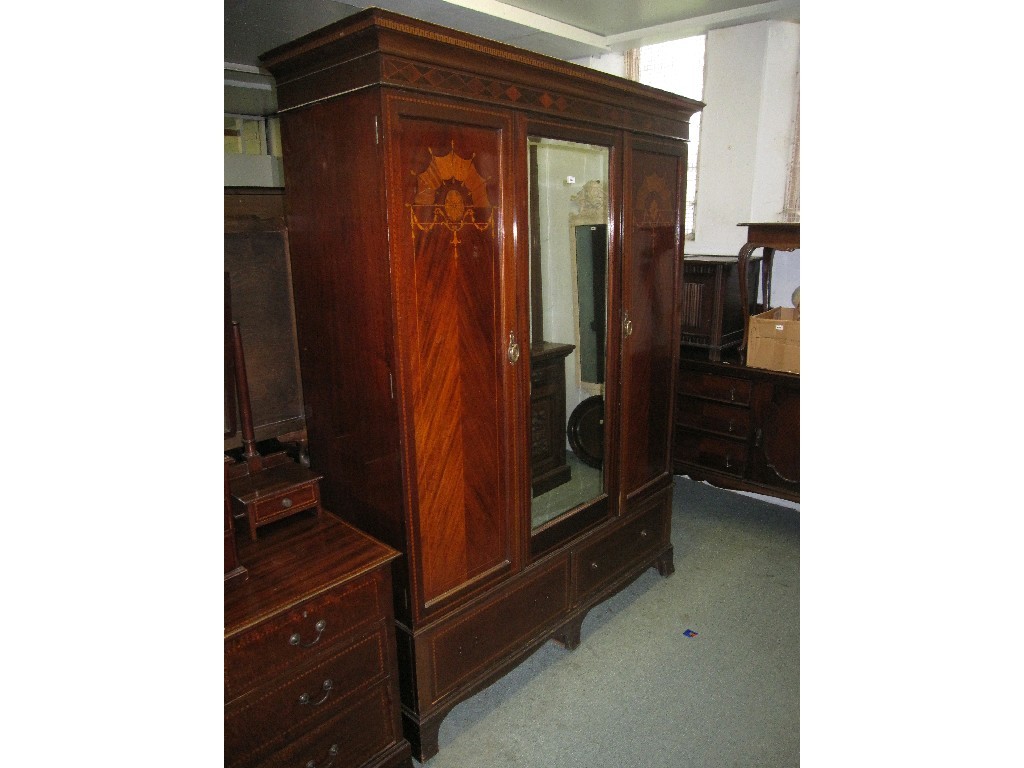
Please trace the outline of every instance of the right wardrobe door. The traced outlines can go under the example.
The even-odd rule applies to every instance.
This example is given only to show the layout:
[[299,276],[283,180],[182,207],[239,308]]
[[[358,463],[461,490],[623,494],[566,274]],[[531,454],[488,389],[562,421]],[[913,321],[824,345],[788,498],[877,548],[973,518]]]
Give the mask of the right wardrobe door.
[[625,159],[622,318],[622,383],[620,457],[623,478],[619,491],[619,507],[625,511],[631,498],[646,490],[671,481],[670,450],[673,398],[671,384],[678,357],[679,303],[682,254],[682,214],[685,198],[686,142],[642,140],[627,136]]

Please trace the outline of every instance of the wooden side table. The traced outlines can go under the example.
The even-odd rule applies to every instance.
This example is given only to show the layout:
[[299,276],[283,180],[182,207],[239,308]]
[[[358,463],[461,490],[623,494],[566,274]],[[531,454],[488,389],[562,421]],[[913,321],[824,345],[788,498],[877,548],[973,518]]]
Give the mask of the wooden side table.
[[761,265],[761,285],[765,309],[770,308],[771,279],[774,254],[776,250],[791,251],[800,248],[800,223],[746,222],[737,225],[747,227],[747,241],[739,251],[737,272],[743,314],[743,338],[739,348],[741,360],[745,361],[748,340],[749,328],[750,299],[747,287],[747,268],[751,255],[759,248],[763,248],[763,259]]

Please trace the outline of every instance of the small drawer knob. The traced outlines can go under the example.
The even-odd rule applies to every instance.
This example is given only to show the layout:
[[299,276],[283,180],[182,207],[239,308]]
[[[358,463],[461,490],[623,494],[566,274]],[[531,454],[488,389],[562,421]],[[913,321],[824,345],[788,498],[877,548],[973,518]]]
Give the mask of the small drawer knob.
[[591,562],[590,566],[592,570],[598,570],[599,566],[597,562]]
[[281,506],[285,508],[289,508],[294,504],[290,498],[286,497],[281,500]]

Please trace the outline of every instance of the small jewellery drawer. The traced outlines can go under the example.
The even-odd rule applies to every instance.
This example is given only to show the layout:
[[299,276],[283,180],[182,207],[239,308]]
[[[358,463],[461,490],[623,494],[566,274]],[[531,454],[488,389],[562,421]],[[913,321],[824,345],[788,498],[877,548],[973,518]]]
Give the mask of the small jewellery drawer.
[[279,614],[225,641],[225,702],[229,702],[263,681],[268,680],[290,668],[305,663],[346,635],[379,619],[385,609],[383,596],[377,579],[367,578],[313,598]]
[[680,397],[677,406],[677,423],[682,426],[724,434],[745,439],[750,433],[751,413],[749,409],[691,397]]
[[268,753],[278,745],[300,736],[315,724],[332,716],[351,698],[351,694],[365,690],[386,677],[387,634],[383,624],[374,632],[361,638],[334,655],[310,667],[305,667],[296,677],[257,690],[228,706],[225,711],[225,751],[234,757],[234,764],[243,765]]
[[319,485],[322,476],[295,462],[285,461],[233,479],[230,484],[233,514],[237,517],[247,517],[251,541],[257,541],[257,527],[315,507],[318,517],[321,512]]
[[674,460],[696,464],[706,468],[718,470],[740,477],[745,473],[748,454],[748,449],[745,443],[677,428],[674,446]]
[[319,490],[317,482],[312,482],[304,486],[296,487],[256,500],[252,507],[254,511],[256,524],[260,525],[305,509],[317,506],[319,502]]
[[604,586],[614,578],[662,548],[668,543],[667,510],[661,503],[654,507],[641,513],[633,520],[578,552],[576,556],[576,569],[578,594],[583,596]]
[[749,405],[751,398],[751,381],[732,377],[712,374],[688,372],[683,371],[680,375],[677,390],[679,394],[705,398],[740,405]]

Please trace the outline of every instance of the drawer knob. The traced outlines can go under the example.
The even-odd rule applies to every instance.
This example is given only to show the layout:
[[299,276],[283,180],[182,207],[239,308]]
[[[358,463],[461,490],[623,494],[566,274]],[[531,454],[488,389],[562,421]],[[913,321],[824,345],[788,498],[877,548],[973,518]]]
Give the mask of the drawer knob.
[[591,562],[590,566],[592,570],[598,570],[599,566],[597,562],[596,561],[592,562]]
[[323,619],[319,619],[314,626],[317,633],[316,637],[311,642],[303,644],[299,633],[293,633],[289,638],[289,644],[295,646],[299,646],[308,648],[316,644],[319,640],[326,627],[326,621]]
[[327,763],[322,764],[318,766],[315,761],[311,760],[306,763],[305,768],[330,768],[333,764],[333,758],[337,756],[339,749],[338,744],[333,744],[328,751],[328,756],[331,760]]
[[291,507],[293,503],[291,499],[286,497],[281,500],[281,506],[287,509]]
[[301,694],[299,698],[299,703],[305,705],[317,706],[325,702],[329,696],[333,687],[333,683],[330,679],[326,679],[322,686],[323,694],[321,698],[315,701],[312,701],[310,695],[306,693]]
[[649,531],[648,533],[647,529],[642,529],[640,533],[640,537],[643,538],[647,538],[649,535]]

